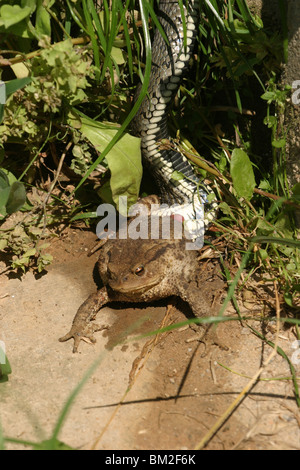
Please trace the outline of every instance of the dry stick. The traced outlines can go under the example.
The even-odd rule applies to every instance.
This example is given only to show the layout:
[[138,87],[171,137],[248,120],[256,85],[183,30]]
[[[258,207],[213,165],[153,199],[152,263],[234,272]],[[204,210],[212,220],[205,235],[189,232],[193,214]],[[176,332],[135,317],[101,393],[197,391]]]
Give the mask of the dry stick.
[[276,333],[273,350],[263,365],[256,373],[244,388],[238,396],[231,404],[225,412],[198,444],[195,448],[195,450],[200,450],[204,448],[211,439],[222,426],[233,412],[238,406],[255,383],[263,371],[277,353],[277,349],[279,333],[280,323],[280,305],[277,286],[277,282],[275,279],[274,284],[275,297],[276,303]]
[[[133,386],[138,376],[149,358],[152,351],[154,347],[157,343],[161,333],[157,333],[154,339],[152,339],[145,344],[143,348],[142,352],[139,358],[144,358],[143,364],[137,372],[136,372],[134,377],[132,377],[132,372],[130,372],[130,381],[129,385],[121,399],[107,422],[99,435],[92,445],[90,450],[95,450],[107,429],[119,410],[123,403],[126,397]],[[173,307],[172,305],[168,305],[166,313],[161,324],[161,329],[165,327],[171,311]],[[141,357],[147,345],[149,347],[150,344],[152,346],[151,350],[148,349],[147,353]],[[136,360],[134,361],[133,367],[135,372],[137,368]]]

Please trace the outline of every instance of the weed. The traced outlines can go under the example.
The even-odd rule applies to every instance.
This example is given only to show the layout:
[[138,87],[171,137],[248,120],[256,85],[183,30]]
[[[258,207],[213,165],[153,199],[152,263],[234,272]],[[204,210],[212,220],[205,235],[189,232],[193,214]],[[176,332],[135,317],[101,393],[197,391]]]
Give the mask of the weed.
[[[47,251],[49,238],[56,235],[53,227],[80,219],[88,220],[101,200],[117,203],[120,195],[130,195],[133,203],[138,197],[142,175],[139,142],[128,133],[128,127],[147,91],[151,66],[151,29],[159,26],[152,2],[139,1],[139,19],[131,1],[104,0],[100,12],[91,0],[47,2],[9,2],[0,11],[1,54],[0,58],[1,78],[6,84],[7,102],[0,105],[0,206],[1,228],[0,251],[8,256],[10,268],[23,271],[29,268],[41,271],[52,261]],[[244,0],[202,0],[198,44],[193,62],[191,75],[185,79],[178,93],[170,118],[174,136],[180,139],[197,171],[212,181],[220,202],[218,219],[211,227],[212,240],[219,236],[232,254],[229,260],[237,272],[232,281],[230,270],[224,270],[230,288],[219,317],[231,300],[237,306],[236,295],[255,274],[259,274],[261,284],[270,280],[276,282],[282,305],[294,314],[300,311],[300,261],[299,240],[293,215],[300,203],[299,186],[288,188],[285,170],[285,148],[286,138],[281,117],[291,88],[279,86],[277,75],[282,60],[286,55],[286,38],[266,31],[260,19],[253,16]],[[56,448],[58,435],[74,398],[89,375],[89,370],[63,410],[51,439],[44,442],[41,447]],[[262,110],[265,133],[269,132],[269,143],[261,142],[260,152],[253,144],[255,133],[255,120]],[[132,107],[132,98],[138,78],[142,79],[141,95]],[[67,176],[68,183],[55,188],[60,172]],[[20,209],[21,216],[15,224],[10,215]],[[247,269],[246,279],[242,279],[242,272]]]

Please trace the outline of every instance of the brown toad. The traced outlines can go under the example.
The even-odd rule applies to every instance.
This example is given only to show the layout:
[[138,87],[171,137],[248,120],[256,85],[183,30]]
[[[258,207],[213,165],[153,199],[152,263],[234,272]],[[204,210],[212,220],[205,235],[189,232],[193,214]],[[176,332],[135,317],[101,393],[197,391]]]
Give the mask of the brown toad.
[[100,276],[104,286],[89,297],[80,307],[74,319],[70,332],[61,338],[60,342],[73,338],[74,342],[73,352],[77,351],[81,339],[86,338],[95,343],[94,332],[105,328],[98,325],[93,321],[101,307],[112,301],[129,302],[149,302],[172,296],[178,296],[189,304],[195,316],[199,317],[211,314],[211,308],[208,304],[206,299],[209,289],[204,281],[202,288],[197,286],[197,276],[199,272],[198,250],[186,250],[186,239],[176,239],[172,236],[168,239],[110,239],[101,249],[101,253],[97,265]]

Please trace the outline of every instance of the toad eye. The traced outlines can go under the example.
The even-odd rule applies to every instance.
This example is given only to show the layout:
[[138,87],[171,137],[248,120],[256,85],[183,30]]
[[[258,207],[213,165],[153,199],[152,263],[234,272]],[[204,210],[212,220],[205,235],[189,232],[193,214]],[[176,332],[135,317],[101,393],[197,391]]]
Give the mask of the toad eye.
[[136,269],[135,267],[134,274],[135,274],[139,276],[143,275],[144,273],[144,267],[145,266],[142,265],[138,266]]

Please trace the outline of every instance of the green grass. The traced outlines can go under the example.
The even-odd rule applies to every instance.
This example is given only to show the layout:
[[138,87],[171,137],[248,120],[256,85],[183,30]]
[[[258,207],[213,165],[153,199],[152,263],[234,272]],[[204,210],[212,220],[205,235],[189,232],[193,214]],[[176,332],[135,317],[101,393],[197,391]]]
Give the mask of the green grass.
[[[109,159],[121,138],[126,140],[130,123],[147,91],[151,66],[151,28],[159,27],[153,2],[138,1],[139,17],[131,1],[104,0],[100,14],[91,0],[82,0],[75,3],[69,1],[46,7],[37,7],[33,1],[26,19],[11,18],[9,30],[1,26],[0,54],[11,62],[0,62],[1,78],[8,82],[12,93],[4,107],[0,105],[0,177],[0,207],[6,207],[6,197],[12,185],[3,174],[4,170],[29,192],[32,187],[40,188],[41,200],[35,204],[27,202],[22,206],[24,219],[9,230],[1,228],[0,249],[11,257],[9,267],[20,270],[35,269],[42,271],[51,260],[48,255],[46,241],[59,223],[71,224],[78,220],[94,223],[91,217],[103,198],[117,200],[122,180],[110,189],[106,173],[100,173],[96,187],[90,175],[101,165],[105,171],[109,166]],[[224,262],[224,275],[230,287],[218,318],[209,321],[219,321],[230,301],[234,304],[239,319],[237,296],[244,285],[240,276],[246,270],[248,279],[257,272],[263,280],[274,280],[285,303],[283,310],[291,316],[297,325],[300,306],[300,253],[294,214],[300,204],[299,187],[289,188],[286,173],[286,134],[277,117],[284,112],[290,89],[279,84],[278,75],[282,59],[286,58],[287,32],[284,14],[282,18],[282,36],[265,29],[260,19],[253,16],[244,0],[202,0],[198,43],[190,74],[182,84],[170,117],[170,125],[174,135],[181,139],[199,173],[211,180],[220,202],[219,216],[210,235],[213,240],[222,237],[224,248],[237,254],[239,265],[228,255],[229,264],[235,271],[233,278]],[[62,163],[71,171],[73,190],[63,188],[49,197],[43,186],[46,179],[59,165],[54,153],[65,155]],[[42,444],[25,442],[28,445],[56,448],[60,431],[75,397],[100,360],[96,360],[68,399],[51,437]],[[254,116],[263,110],[264,117],[258,125],[266,130],[261,150],[251,144],[255,133]],[[90,129],[101,129],[104,145],[100,152],[83,131],[83,124]],[[132,98],[139,80],[142,84],[140,97],[132,107]],[[291,368],[296,399],[299,407],[299,395],[295,373]],[[132,155],[125,152],[119,165],[127,164]],[[1,433],[0,445],[17,440],[4,438]],[[129,185],[139,186],[139,174]],[[47,166],[43,166],[42,153],[47,156]],[[2,214],[1,225],[10,215]],[[24,85],[27,75],[33,79]],[[137,162],[140,156],[137,150],[134,156]],[[246,177],[242,170],[246,165],[248,169]],[[51,42],[44,38],[44,34],[51,36]]]

